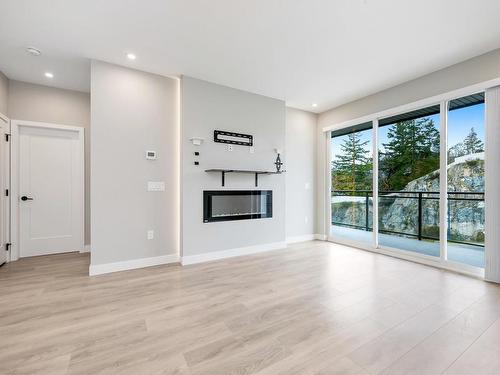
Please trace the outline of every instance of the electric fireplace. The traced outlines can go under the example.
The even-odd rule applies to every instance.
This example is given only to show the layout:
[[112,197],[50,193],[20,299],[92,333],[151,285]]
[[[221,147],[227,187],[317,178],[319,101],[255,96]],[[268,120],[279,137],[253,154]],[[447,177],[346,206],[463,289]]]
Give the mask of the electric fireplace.
[[272,190],[213,190],[203,192],[203,219],[204,223],[213,222],[267,218],[272,217]]

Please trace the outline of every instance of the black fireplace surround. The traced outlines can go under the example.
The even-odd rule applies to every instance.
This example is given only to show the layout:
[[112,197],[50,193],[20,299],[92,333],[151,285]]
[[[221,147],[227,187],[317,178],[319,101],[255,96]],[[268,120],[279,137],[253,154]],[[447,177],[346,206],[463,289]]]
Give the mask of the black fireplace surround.
[[272,190],[211,190],[207,191],[203,191],[203,223],[251,219],[268,218],[272,217]]

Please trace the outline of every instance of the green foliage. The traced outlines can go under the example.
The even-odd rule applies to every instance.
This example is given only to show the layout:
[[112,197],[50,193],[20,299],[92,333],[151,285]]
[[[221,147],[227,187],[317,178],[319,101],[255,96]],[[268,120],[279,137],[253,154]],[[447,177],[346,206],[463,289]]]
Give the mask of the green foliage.
[[337,155],[332,165],[332,184],[333,190],[370,190],[372,185],[371,181],[372,167],[372,159],[370,156],[370,151],[367,146],[370,141],[361,141],[361,135],[358,133],[351,133],[345,138],[340,146],[341,154]]
[[422,235],[427,237],[434,238],[439,238],[440,233],[440,229],[439,226],[435,225],[424,225],[422,228]]
[[484,243],[485,239],[485,235],[484,231],[478,231],[475,236],[474,240],[478,243]]
[[467,160],[465,163],[466,167],[470,169],[478,168],[479,167],[483,167],[484,169],[484,160],[478,159],[474,159],[472,160]]
[[388,134],[388,142],[383,144],[385,152],[381,152],[379,156],[379,186],[382,191],[398,191],[403,189],[410,182],[439,168],[439,133],[432,119],[427,117],[418,119],[403,121],[391,125]]
[[483,143],[479,138],[473,127],[472,126],[469,133],[466,137],[463,142],[464,146],[464,148],[467,154],[472,154],[482,152],[484,151],[484,147]]
[[[439,169],[440,137],[438,129],[433,119],[429,117],[425,117],[416,119],[403,121],[391,125],[387,134],[388,142],[383,144],[384,151],[379,153],[379,187],[381,191],[396,191],[403,190],[410,182]],[[340,146],[340,151],[332,165],[332,184],[333,190],[372,190],[372,160],[368,146],[368,141],[362,141],[360,133],[351,133],[345,138]],[[451,147],[448,153],[450,163],[457,157],[484,151],[484,145],[472,127],[468,134],[463,141]]]

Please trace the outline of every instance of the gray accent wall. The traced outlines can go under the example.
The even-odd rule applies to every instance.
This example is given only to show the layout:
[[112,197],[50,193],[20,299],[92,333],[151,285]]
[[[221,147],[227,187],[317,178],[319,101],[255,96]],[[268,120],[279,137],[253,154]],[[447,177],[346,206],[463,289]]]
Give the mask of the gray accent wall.
[[85,244],[89,245],[91,241],[90,226],[90,95],[87,93],[10,80],[8,94],[8,115],[10,119],[63,124],[83,127],[85,136]]
[[[92,142],[91,161],[92,179],[91,184],[92,236],[91,265],[97,265],[137,259],[178,254],[178,196],[179,176],[178,121],[178,80],[93,60],[91,65],[91,100]],[[165,191],[147,192],[147,181],[165,181]],[[145,156],[146,150],[157,150],[158,160],[147,160]],[[154,239],[147,240],[147,230],[154,230]]]
[[[190,256],[225,250],[283,242],[286,238],[285,205],[285,174],[261,176],[259,180],[259,188],[254,187],[254,175],[231,174],[226,176],[226,187],[221,187],[221,173],[206,173],[204,169],[221,168],[260,170],[275,170],[274,162],[276,157],[275,148],[282,149],[286,169],[288,169],[285,136],[286,131],[285,120],[285,101],[278,100],[230,88],[189,77],[183,77],[181,82],[182,102],[181,114],[182,122],[181,146],[182,150],[182,228],[181,232],[183,256]],[[212,223],[203,223],[203,190],[217,190],[246,189],[273,190],[273,218]],[[224,130],[254,135],[254,153],[250,153],[249,147],[233,145],[233,151],[227,151],[227,144],[213,142],[213,130]],[[194,146],[189,139],[194,137],[200,137],[205,139],[201,146]],[[195,151],[201,152],[199,157],[194,156]],[[194,160],[199,160],[200,165],[194,165]]]
[[315,233],[315,225],[316,219],[315,215],[316,185],[316,135],[317,115],[306,111],[290,108],[286,108],[286,154],[287,158],[286,187],[286,235],[287,239],[292,239],[296,237],[311,235]]

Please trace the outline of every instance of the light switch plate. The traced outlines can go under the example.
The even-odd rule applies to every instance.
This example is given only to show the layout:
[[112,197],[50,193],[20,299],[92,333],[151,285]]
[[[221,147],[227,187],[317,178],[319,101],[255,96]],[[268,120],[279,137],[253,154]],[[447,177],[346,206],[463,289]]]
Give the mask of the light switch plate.
[[156,181],[158,182],[152,181],[148,181],[147,186],[147,191],[165,191],[165,182],[161,181]]

